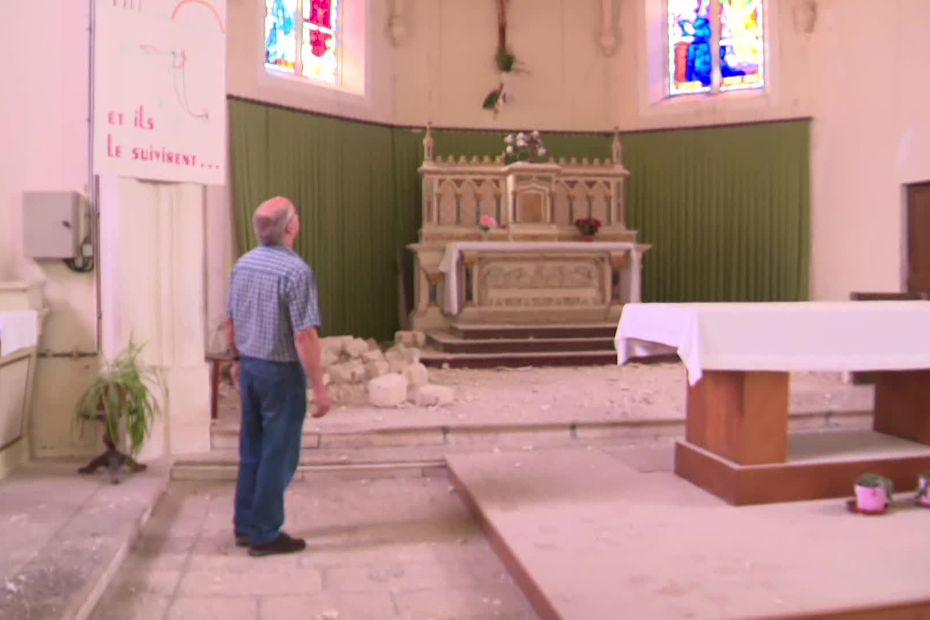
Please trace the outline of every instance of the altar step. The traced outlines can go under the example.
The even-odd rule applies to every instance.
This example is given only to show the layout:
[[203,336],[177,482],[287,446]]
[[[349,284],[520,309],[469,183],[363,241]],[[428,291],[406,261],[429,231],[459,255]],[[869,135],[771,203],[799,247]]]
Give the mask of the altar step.
[[420,359],[425,365],[435,367],[446,365],[455,368],[546,366],[571,365],[600,365],[615,364],[617,360],[613,339],[617,327],[612,324],[559,325],[466,325],[454,324],[450,331],[433,331],[427,333],[427,346]]
[[594,338],[609,339],[613,349],[613,340],[618,326],[614,323],[605,323],[538,325],[485,324],[481,325],[468,325],[455,323],[450,326],[453,336],[467,340],[481,340],[507,338],[512,339],[537,339]]

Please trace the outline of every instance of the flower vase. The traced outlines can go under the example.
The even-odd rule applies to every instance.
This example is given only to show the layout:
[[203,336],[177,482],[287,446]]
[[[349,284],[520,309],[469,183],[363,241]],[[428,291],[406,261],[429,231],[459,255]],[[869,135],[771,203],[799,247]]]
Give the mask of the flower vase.
[[483,241],[489,241],[491,232],[490,229],[482,229],[482,233],[481,231]]
[[880,486],[875,487],[871,486],[855,485],[855,504],[859,513],[864,514],[881,514],[885,512],[888,506],[890,498],[887,496],[886,489]]
[[589,242],[593,242],[595,240],[595,236],[592,234],[587,234],[582,236],[583,241]]

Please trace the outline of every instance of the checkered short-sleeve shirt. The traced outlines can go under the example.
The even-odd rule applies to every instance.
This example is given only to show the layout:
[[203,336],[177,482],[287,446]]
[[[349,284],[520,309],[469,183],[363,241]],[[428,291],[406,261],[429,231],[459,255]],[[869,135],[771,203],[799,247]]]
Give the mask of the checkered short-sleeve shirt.
[[296,253],[282,246],[260,246],[241,257],[233,269],[227,314],[233,321],[237,348],[242,355],[277,362],[294,362],[299,360],[294,342],[295,333],[321,325],[316,277],[314,271]]

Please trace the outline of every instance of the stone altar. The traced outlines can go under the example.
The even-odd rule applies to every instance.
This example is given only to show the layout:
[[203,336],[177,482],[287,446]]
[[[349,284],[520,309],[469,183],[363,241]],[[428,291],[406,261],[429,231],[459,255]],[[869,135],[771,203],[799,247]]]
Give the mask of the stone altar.
[[[617,323],[624,303],[641,301],[641,260],[651,246],[637,242],[637,233],[625,226],[624,185],[629,173],[623,166],[619,133],[615,131],[610,160],[568,159],[507,163],[502,158],[434,157],[432,131],[427,127],[422,167],[422,224],[418,242],[407,246],[415,255],[415,306],[409,318],[413,330],[443,329],[455,324],[592,324]],[[573,222],[582,217],[595,217],[603,224],[595,240],[584,239]],[[481,218],[491,216],[500,225],[484,233],[480,225]]]

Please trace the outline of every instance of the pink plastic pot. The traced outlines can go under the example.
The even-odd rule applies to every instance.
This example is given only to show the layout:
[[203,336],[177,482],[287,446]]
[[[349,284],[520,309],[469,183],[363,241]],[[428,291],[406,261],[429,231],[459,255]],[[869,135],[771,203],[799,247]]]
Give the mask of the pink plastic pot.
[[889,501],[884,487],[872,487],[857,485],[855,486],[856,502],[856,507],[860,513],[875,514],[886,512]]

